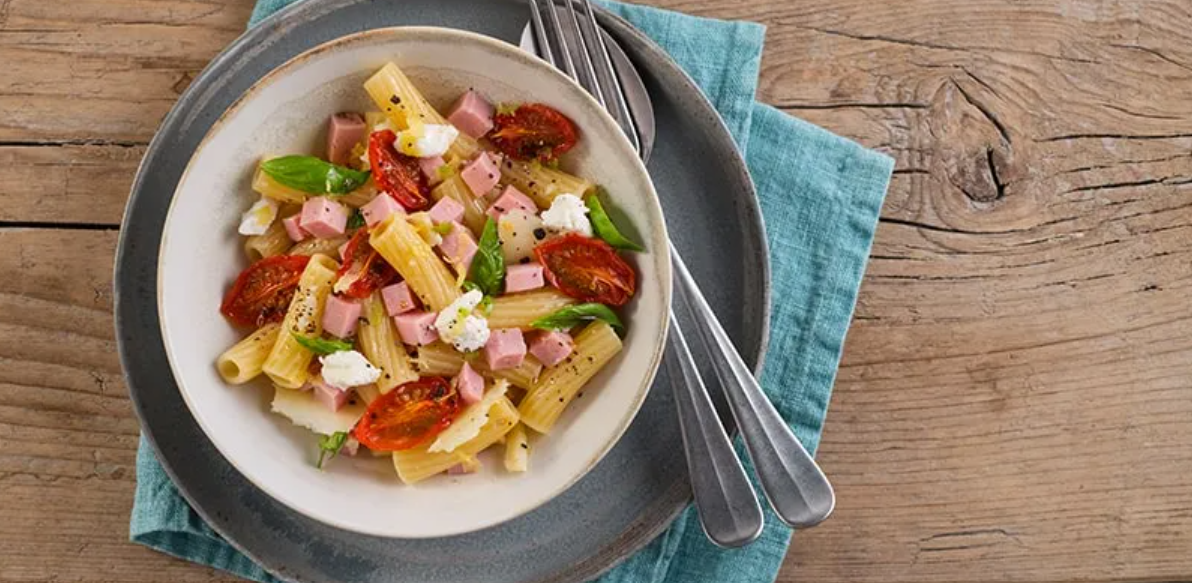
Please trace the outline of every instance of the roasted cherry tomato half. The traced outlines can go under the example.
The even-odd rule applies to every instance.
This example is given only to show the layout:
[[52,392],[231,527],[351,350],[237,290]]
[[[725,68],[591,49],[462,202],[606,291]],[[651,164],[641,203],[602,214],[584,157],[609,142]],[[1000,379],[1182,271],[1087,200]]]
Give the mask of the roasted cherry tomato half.
[[424,377],[418,380],[406,383],[397,387],[373,401],[352,431],[352,435],[363,445],[375,451],[393,451],[409,449],[425,443],[450,426],[461,406],[460,400],[455,390],[446,379],[439,377]]
[[230,321],[243,326],[260,326],[269,322],[277,322],[283,319],[289,306],[300,277],[310,258],[306,256],[279,255],[262,259],[251,265],[242,272],[224,298],[220,310]]
[[596,302],[614,306],[625,305],[635,292],[635,274],[632,268],[604,241],[573,233],[548,239],[534,249],[539,262],[544,266],[545,276],[551,284],[567,295],[585,302]]
[[396,134],[390,130],[382,130],[370,134],[368,152],[373,179],[383,192],[387,193],[409,211],[423,210],[429,206],[430,189],[427,181],[421,170],[417,159],[406,155],[395,150]]
[[[375,290],[386,285],[398,276],[396,272],[371,246],[368,241],[369,233],[367,229],[361,227],[350,240],[345,250],[343,263],[337,272],[336,290],[348,297],[359,299],[366,298]],[[342,286],[347,285],[346,289]]]
[[519,105],[512,113],[497,113],[494,118],[494,128],[488,137],[497,148],[505,154],[515,159],[526,161],[536,159],[544,163],[552,162],[573,147],[578,139],[578,131],[574,123],[560,112],[544,104],[532,103]]

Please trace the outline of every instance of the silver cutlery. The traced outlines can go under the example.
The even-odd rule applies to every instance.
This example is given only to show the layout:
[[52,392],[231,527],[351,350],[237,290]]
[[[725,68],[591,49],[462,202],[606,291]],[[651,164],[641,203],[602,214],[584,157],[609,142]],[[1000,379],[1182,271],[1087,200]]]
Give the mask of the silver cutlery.
[[[675,270],[676,305],[685,309],[698,331],[699,342],[709,357],[756,471],[764,494],[779,518],[788,526],[806,528],[824,521],[834,509],[835,497],[827,478],[772,405],[731,342],[673,244],[669,250]],[[670,347],[673,358],[668,361],[696,503],[704,531],[715,544],[736,547],[753,541],[760,533],[763,521],[759,505],[716,412],[672,307]],[[581,83],[616,120],[644,161],[648,159],[655,138],[652,109],[642,81],[620,47],[597,24],[590,0],[564,0],[565,11],[550,0],[530,0],[531,22],[523,38],[539,56]]]

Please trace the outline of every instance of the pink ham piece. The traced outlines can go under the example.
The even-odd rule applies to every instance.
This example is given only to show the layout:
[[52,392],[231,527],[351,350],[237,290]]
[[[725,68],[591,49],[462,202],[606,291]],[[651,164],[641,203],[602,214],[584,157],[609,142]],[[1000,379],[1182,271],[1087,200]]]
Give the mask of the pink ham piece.
[[533,200],[513,186],[508,184],[502,193],[487,209],[486,214],[496,220],[497,220],[505,213],[515,209],[520,209],[525,211],[530,214],[537,214],[538,210],[537,206]]
[[305,231],[318,238],[331,238],[344,234],[348,217],[347,211],[344,206],[325,197],[320,196],[309,199],[303,204],[299,226]]
[[368,203],[360,207],[361,213],[365,221],[366,225],[370,228],[380,223],[393,214],[405,215],[405,209],[391,196],[382,192],[375,197]]
[[473,90],[468,90],[455,103],[450,110],[447,118],[449,122],[462,132],[473,138],[479,139],[490,131],[494,125],[493,119],[495,111],[493,105],[477,92]]
[[453,265],[457,273],[466,273],[470,267],[471,262],[478,248],[477,243],[468,229],[459,223],[455,223],[452,229],[443,239],[439,247],[446,260]]
[[287,234],[292,241],[296,243],[304,240],[311,236],[300,225],[301,215],[297,214],[286,218],[282,222]]
[[432,343],[438,339],[438,334],[434,326],[434,322],[436,318],[436,313],[432,312],[413,311],[394,316],[393,320],[403,343],[410,345],[421,346]]
[[511,265],[506,268],[505,293],[512,293],[540,288],[545,285],[542,265],[535,263],[521,264]]
[[465,404],[472,404],[480,401],[484,393],[484,378],[478,373],[465,361],[455,379],[455,386],[461,398]]
[[348,400],[348,392],[329,385],[320,379],[311,382],[315,397],[325,406],[330,410],[334,412],[340,410]]
[[361,114],[352,112],[335,113],[329,120],[327,139],[327,159],[334,164],[344,165],[348,162],[352,149],[364,139],[367,129],[364,118]]
[[570,335],[564,332],[554,331],[540,332],[531,340],[528,351],[546,366],[554,366],[566,359],[574,351],[574,342]]
[[418,161],[421,171],[427,179],[429,184],[432,186],[442,181],[437,170],[446,164],[445,160],[440,156],[431,158],[420,158]]
[[340,338],[347,338],[355,334],[362,307],[359,303],[334,295],[329,295],[326,300],[322,321],[324,331]]
[[521,330],[516,328],[492,330],[489,338],[483,350],[485,359],[492,371],[503,370],[517,367],[521,365],[527,352],[527,348]]
[[461,221],[464,215],[465,210],[462,204],[455,200],[449,197],[444,197],[434,204],[429,211],[428,214],[434,224],[457,222]]
[[492,153],[482,151],[477,157],[463,167],[460,174],[462,178],[474,196],[478,197],[485,196],[497,185],[500,176],[499,163]]
[[418,303],[409,287],[405,281],[387,286],[381,290],[382,299],[388,315],[393,316],[411,311],[418,307]]

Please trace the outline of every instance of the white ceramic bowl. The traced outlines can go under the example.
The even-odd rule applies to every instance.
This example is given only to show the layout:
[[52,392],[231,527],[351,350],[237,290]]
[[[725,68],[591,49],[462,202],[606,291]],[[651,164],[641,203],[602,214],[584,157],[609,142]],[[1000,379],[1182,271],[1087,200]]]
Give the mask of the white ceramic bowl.
[[[660,361],[666,334],[671,279],[665,227],[659,203],[645,169],[613,121],[580,87],[544,63],[500,41],[470,33],[438,28],[390,28],[359,33],[330,42],[296,57],[264,77],[221,117],[196,151],[178,187],[167,218],[159,260],[158,285],[162,331],[174,376],[189,408],[213,444],[242,473],[265,492],[304,515],[341,528],[379,536],[422,538],[465,533],[509,520],[550,500],[587,473],[623,434],[645,398]],[[217,374],[214,359],[244,333],[230,326],[217,312],[222,296],[246,262],[236,227],[240,213],[252,203],[251,175],[262,154],[321,153],[326,118],[335,112],[375,110],[361,84],[366,78],[391,59],[404,69],[433,104],[443,109],[467,87],[475,87],[496,102],[536,101],[549,104],[574,119],[581,131],[581,143],[565,157],[563,167],[606,186],[615,205],[624,212],[652,252],[631,257],[640,277],[636,298],[622,311],[628,325],[625,348],[569,407],[549,436],[536,439],[528,473],[506,474],[496,452],[486,452],[481,473],[464,476],[439,476],[409,487],[399,482],[388,458],[336,458],[325,471],[315,470],[316,437],[268,411],[272,390],[265,379],[245,386],[227,386]]]

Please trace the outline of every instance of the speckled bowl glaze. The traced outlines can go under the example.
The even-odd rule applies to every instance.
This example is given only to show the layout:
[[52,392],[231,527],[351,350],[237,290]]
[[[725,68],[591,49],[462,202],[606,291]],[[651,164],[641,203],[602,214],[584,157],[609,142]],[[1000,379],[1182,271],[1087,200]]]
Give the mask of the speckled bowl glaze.
[[[515,44],[529,16],[524,0],[310,0],[294,4],[253,27],[213,60],[193,82],[164,120],[148,149],[132,187],[118,247],[115,297],[117,337],[130,395],[146,437],[163,468],[203,520],[240,551],[281,579],[298,582],[423,583],[570,583],[590,580],[646,546],[688,505],[691,496],[674,407],[664,366],[634,422],[604,459],[572,487],[539,508],[497,526],[462,535],[427,539],[397,539],[365,535],[329,526],[290,509],[263,492],[232,467],[205,436],[182,399],[165,355],[157,304],[157,258],[166,214],[181,176],[197,146],[221,114],[262,76],[299,53],[347,34],[380,27],[406,25],[439,26],[470,30]],[[657,144],[647,167],[666,213],[671,236],[747,363],[760,367],[768,331],[769,288],[765,238],[753,186],[731,136],[689,77],[655,44],[622,19],[597,8],[597,20],[618,40],[637,66],[652,97],[658,124]],[[702,371],[716,392],[714,372],[708,366]],[[722,409],[722,419],[731,426],[731,417]]]
[[[665,221],[647,172],[614,120],[578,85],[540,60],[502,42],[470,32],[428,27],[375,29],[347,36],[306,51],[266,75],[218,120],[194,155],[174,195],[165,226],[158,268],[158,293],[161,328],[172,369],[184,399],[207,436],[228,461],[259,488],[295,510],[330,525],[371,535],[408,538],[439,537],[469,532],[514,518],[548,501],[590,471],[625,431],[649,390],[661,358],[667,328],[671,281]],[[543,102],[561,111],[580,127],[583,139],[563,160],[566,169],[604,185],[612,202],[638,229],[651,252],[633,255],[639,277],[635,299],[622,310],[628,324],[622,352],[585,386],[583,396],[568,407],[548,436],[533,438],[532,470],[514,474],[502,469],[499,446],[481,456],[483,468],[475,475],[434,477],[411,487],[400,484],[389,461],[367,456],[337,459],[326,472],[314,468],[316,436],[267,411],[272,388],[264,377],[249,386],[231,386],[221,381],[212,362],[243,333],[215,316],[223,293],[244,266],[242,238],[235,231],[239,215],[256,197],[249,188],[258,160],[268,155],[321,152],[325,143],[325,120],[336,112],[376,110],[362,86],[365,80],[388,61],[397,62],[431,103],[443,111],[468,88],[475,88],[495,102]]]

